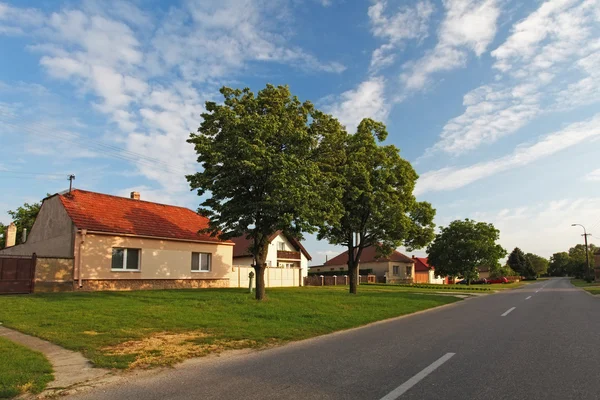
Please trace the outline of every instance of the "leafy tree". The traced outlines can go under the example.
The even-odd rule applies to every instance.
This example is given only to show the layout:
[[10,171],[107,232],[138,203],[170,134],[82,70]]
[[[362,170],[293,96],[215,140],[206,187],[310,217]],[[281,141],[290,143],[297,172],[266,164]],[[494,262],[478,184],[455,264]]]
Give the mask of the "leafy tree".
[[[41,207],[41,202],[30,204],[26,203],[15,210],[9,210],[8,213],[17,227],[16,245],[22,243],[22,232],[25,227],[29,233],[30,232]],[[0,233],[4,233],[6,237],[6,227],[0,225]],[[4,237],[1,244],[0,248],[3,248],[6,238]]]
[[447,227],[442,227],[440,232],[436,236],[434,241],[429,246],[427,250],[429,263],[436,266],[436,273],[443,276],[462,276],[470,283],[477,275],[477,267],[481,265],[498,266],[498,260],[506,255],[506,251],[496,242],[499,238],[499,231],[491,223],[477,222],[469,219],[452,221]]
[[570,274],[571,261],[568,252],[558,252],[560,253],[555,253],[550,257],[548,269],[548,274],[551,276],[565,276]]
[[528,274],[532,268],[531,263],[529,264],[524,252],[519,248],[515,247],[509,256],[507,261],[507,265],[518,274],[522,276],[530,276]]
[[345,246],[348,253],[348,271],[350,278],[350,293],[357,293],[358,267],[363,249],[375,245],[380,255],[387,255],[402,244],[410,250],[427,245],[434,237],[434,220],[435,212],[430,203],[417,201],[413,193],[418,176],[409,162],[400,156],[399,149],[392,145],[378,145],[388,136],[385,125],[370,119],[362,119],[354,135],[346,135],[342,146],[337,149],[344,154],[345,163],[336,164],[338,180],[331,182],[338,185],[342,192],[339,200],[343,213],[341,219],[323,223],[318,235],[319,239],[326,239],[332,244]]
[[0,224],[0,249],[4,248],[5,246],[5,242],[6,228],[8,228],[1,223]]
[[530,272],[533,274],[530,276],[540,276],[546,274],[548,269],[549,263],[548,259],[545,258],[532,253],[528,253],[525,255],[531,265],[532,270]]
[[187,176],[191,188],[197,190],[198,195],[211,194],[201,204],[198,212],[210,217],[210,225],[205,231],[225,239],[245,234],[251,243],[249,250],[253,257],[256,276],[256,299],[262,300],[265,292],[264,273],[270,236],[279,230],[300,238],[303,232],[313,232],[317,223],[327,219],[336,219],[335,198],[340,194],[331,183],[334,176],[327,163],[336,161],[338,156],[334,154],[324,155],[319,144],[335,140],[329,137],[341,134],[342,128],[337,120],[315,109],[310,102],[302,103],[291,94],[288,87],[268,85],[255,96],[248,88],[242,90],[223,87],[224,105],[209,101],[197,134],[192,133],[188,142],[193,144],[203,171]]
[[[588,266],[586,260],[586,256],[585,245],[579,244],[569,249],[568,253],[570,261],[569,270],[569,274],[578,278],[584,278],[588,276],[589,272]],[[589,243],[588,249],[590,260],[590,268],[593,268],[593,261],[594,253],[599,249],[594,245]]]
[[490,270],[490,277],[493,278],[506,277],[519,275],[514,271],[507,265],[501,266],[498,264],[496,265],[491,267]]

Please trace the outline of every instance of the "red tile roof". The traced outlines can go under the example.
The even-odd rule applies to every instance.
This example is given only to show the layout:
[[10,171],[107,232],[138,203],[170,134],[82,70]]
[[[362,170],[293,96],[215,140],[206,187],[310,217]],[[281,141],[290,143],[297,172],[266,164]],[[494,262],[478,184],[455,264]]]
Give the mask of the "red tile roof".
[[199,234],[198,231],[208,226],[208,219],[187,208],[144,201],[75,189],[71,193],[57,194],[67,213],[77,228],[101,232],[198,241],[223,242],[216,237],[212,237],[207,234]]
[[[248,250],[251,244],[251,240],[245,237],[247,236],[244,235],[230,239],[236,244],[233,251],[233,257],[245,257],[252,256]],[[296,250],[302,252],[309,261],[313,259],[304,247],[299,240],[291,236],[284,234],[284,235]],[[278,231],[269,237],[269,242],[273,241],[278,235],[283,233],[282,231]]]
[[[376,251],[376,246],[369,246],[364,249],[361,254],[360,261],[361,263],[374,262],[385,262],[389,261],[404,262],[409,263],[414,262],[411,258],[397,251],[395,251],[387,257],[378,257]],[[340,265],[347,265],[348,259],[348,253],[344,252],[329,260],[324,264],[325,266]]]
[[435,268],[428,264],[428,260],[427,258],[419,257],[414,257],[413,255],[413,259],[415,262],[415,271],[427,271],[432,270]]

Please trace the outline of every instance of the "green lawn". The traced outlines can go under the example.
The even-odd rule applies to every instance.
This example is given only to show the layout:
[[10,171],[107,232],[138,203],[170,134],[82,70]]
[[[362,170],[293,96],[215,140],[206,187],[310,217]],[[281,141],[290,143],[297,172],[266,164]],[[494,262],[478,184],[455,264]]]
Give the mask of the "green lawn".
[[98,367],[128,368],[171,364],[187,358],[237,348],[259,347],[316,336],[457,301],[455,297],[412,293],[388,287],[378,288],[361,285],[358,295],[347,295],[347,287],[311,287],[267,289],[267,300],[259,303],[243,289],[219,289],[121,292],[59,293],[0,297],[0,320],[4,325],[45,339],[70,349],[80,351]]
[[39,393],[46,387],[47,383],[53,381],[52,367],[46,358],[40,353],[29,349],[4,338],[0,337],[0,398],[11,398],[23,393]]
[[592,294],[596,295],[600,294],[600,282],[594,282],[588,283],[584,280],[580,279],[571,279],[571,282],[574,286],[579,287],[591,293]]

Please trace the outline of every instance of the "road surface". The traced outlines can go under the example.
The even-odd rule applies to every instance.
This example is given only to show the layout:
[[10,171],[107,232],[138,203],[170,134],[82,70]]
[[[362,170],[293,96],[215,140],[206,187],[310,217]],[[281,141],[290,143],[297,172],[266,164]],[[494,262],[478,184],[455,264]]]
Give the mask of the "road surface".
[[161,399],[372,399],[376,400],[455,399],[600,399],[600,300],[572,286],[566,278],[537,282],[519,289],[463,301],[451,306],[399,319],[245,355],[188,364],[161,374],[136,378],[76,395],[72,399]]

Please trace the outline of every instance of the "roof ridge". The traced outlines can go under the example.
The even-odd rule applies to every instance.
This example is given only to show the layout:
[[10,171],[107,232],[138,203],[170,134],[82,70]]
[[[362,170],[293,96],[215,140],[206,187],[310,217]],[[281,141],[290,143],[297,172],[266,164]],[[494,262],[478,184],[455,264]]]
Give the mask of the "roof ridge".
[[57,193],[48,197],[52,197],[57,195],[63,197],[67,197],[67,195],[73,192],[80,191],[78,192],[88,193],[120,199],[146,203],[169,207],[179,208],[187,210],[199,215],[197,212],[187,207],[181,206],[162,203],[154,202],[146,200],[142,200],[132,199],[128,197],[120,196],[116,195],[97,192],[81,189],[74,189],[70,192],[62,193]]

